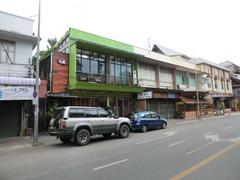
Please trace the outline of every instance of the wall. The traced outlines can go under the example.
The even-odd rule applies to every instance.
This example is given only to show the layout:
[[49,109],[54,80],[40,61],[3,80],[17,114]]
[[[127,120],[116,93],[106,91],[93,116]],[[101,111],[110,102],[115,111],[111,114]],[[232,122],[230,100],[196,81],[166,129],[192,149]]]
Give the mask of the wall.
[[33,30],[33,25],[34,21],[33,20],[22,17],[8,13],[7,13],[0,11],[0,29],[10,31],[21,34],[25,34],[26,35],[32,36]]
[[67,92],[68,86],[68,56],[69,56],[68,54],[55,51],[53,54],[52,61],[52,93],[56,93]]

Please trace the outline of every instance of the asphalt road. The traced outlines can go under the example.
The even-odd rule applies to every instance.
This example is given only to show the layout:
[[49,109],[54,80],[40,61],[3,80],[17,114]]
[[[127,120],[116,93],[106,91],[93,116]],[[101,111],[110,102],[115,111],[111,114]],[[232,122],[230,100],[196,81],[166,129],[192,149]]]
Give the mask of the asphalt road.
[[27,148],[18,150],[0,153],[0,180],[28,180],[32,179],[37,180],[160,180],[170,179],[205,180],[240,180],[240,174],[240,115],[211,120],[186,122],[171,126],[163,130],[156,130],[145,133],[132,133],[129,138],[125,139],[112,138],[108,140],[101,138],[95,138],[88,146],[79,147],[72,144],[62,144],[58,141],[54,144],[43,146]]

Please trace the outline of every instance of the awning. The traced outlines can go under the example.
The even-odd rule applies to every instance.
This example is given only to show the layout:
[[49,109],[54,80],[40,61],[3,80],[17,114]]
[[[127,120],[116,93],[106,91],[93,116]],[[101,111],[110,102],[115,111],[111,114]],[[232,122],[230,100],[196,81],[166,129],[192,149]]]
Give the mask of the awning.
[[[1,84],[8,85],[35,85],[36,81],[36,79],[32,78],[26,78],[10,77],[0,76],[0,86]],[[40,85],[40,81],[39,79],[39,83]]]
[[[194,99],[181,96],[178,98],[182,101],[184,102],[182,103],[189,104],[194,104],[192,105],[197,104],[197,100]],[[201,101],[203,100],[199,101],[199,104],[208,104],[208,102],[206,101]]]

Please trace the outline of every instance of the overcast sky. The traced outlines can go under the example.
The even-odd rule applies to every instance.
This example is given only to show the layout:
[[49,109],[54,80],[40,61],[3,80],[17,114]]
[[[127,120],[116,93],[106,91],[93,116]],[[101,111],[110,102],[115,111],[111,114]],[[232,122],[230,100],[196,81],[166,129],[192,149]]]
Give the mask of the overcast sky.
[[[70,26],[72,27],[99,35],[131,44],[148,49],[149,40],[151,44],[157,43],[190,56],[195,57],[201,57],[217,63],[227,60],[231,61],[240,66],[240,2],[237,0],[117,0],[42,0],[41,33],[42,40],[41,46],[42,51],[47,46],[46,39],[54,37],[61,38]],[[26,17],[35,16],[38,12],[38,0],[0,0],[0,10]],[[37,21],[35,21],[34,31],[37,35]],[[33,19],[37,20],[36,15]]]

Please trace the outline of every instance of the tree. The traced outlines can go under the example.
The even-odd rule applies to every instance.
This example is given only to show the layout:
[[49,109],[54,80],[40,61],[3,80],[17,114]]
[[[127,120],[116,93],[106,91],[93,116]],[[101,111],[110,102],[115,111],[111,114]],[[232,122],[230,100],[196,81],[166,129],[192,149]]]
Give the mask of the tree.
[[50,50],[48,49],[53,49],[54,47],[57,43],[57,38],[56,37],[54,38],[49,38],[47,41],[49,45],[47,45],[47,49]]

